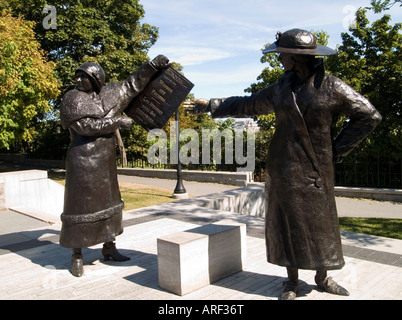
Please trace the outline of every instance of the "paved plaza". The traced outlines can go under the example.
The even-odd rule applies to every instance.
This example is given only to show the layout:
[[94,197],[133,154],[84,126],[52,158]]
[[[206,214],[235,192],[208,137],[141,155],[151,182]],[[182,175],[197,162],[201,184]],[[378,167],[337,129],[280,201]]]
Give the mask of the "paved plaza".
[[[117,246],[123,254],[129,256],[131,260],[121,263],[103,261],[101,253],[101,244],[83,250],[85,275],[78,279],[70,274],[71,250],[60,247],[58,243],[60,224],[48,224],[17,213],[5,210],[0,211],[0,291],[0,299],[61,299],[84,300],[88,299],[175,300],[277,300],[282,290],[282,284],[286,277],[286,269],[266,262],[264,235],[264,219],[198,207],[185,202],[177,201],[172,203],[124,212],[124,233],[117,238]],[[160,288],[158,282],[157,239],[163,236],[221,220],[229,220],[247,224],[247,262],[244,270],[184,296],[179,296]],[[331,276],[351,293],[349,297],[342,297],[321,292],[314,283],[314,271],[300,270],[301,285],[298,300],[402,300],[402,241],[398,240],[346,232],[342,232],[343,246],[346,264],[344,269],[330,272]]]

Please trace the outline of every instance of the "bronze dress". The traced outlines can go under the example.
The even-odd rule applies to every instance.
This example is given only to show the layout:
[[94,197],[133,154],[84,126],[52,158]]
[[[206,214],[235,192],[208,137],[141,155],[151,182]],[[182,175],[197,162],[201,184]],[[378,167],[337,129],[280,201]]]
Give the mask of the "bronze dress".
[[[341,269],[344,264],[334,191],[334,158],[346,156],[355,147],[372,131],[381,120],[380,115],[369,101],[339,79],[326,73],[322,63],[317,67],[313,76],[295,93],[295,73],[287,72],[274,84],[250,96],[210,100],[212,117],[247,117],[275,112],[276,118],[276,130],[269,147],[266,177],[266,246],[268,262],[282,266],[314,270],[322,270]],[[348,124],[334,140],[332,129],[342,113],[350,118]]]
[[114,241],[116,236],[123,232],[122,223],[122,213],[124,205],[120,193],[117,179],[115,131],[120,127],[121,123],[120,115],[128,105],[145,87],[157,70],[151,63],[147,62],[136,71],[127,79],[120,83],[113,82],[103,86],[99,94],[90,95],[75,89],[66,93],[61,104],[61,120],[62,126],[70,131],[70,144],[67,152],[64,209],[61,215],[62,226],[60,236],[60,245],[69,248],[79,248],[88,247],[99,243]]

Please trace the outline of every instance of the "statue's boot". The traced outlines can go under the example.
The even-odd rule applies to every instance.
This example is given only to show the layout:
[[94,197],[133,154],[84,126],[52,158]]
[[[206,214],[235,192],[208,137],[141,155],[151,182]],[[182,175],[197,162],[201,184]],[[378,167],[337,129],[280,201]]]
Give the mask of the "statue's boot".
[[280,297],[280,300],[295,300],[295,299],[297,296],[297,294],[299,286],[299,282],[297,281],[285,281],[283,284],[284,288],[282,293]]
[[120,254],[116,248],[115,243],[111,242],[108,242],[103,245],[102,252],[105,261],[113,260],[114,261],[126,261],[131,259],[121,254]]
[[81,277],[82,276],[84,272],[83,267],[83,258],[81,254],[76,254],[76,253],[72,255],[72,261],[71,272],[74,276],[79,277]]
[[316,275],[315,279],[317,286],[324,291],[329,293],[334,294],[345,296],[349,296],[350,294],[346,289],[336,283],[331,277],[327,277],[323,280],[320,280]]

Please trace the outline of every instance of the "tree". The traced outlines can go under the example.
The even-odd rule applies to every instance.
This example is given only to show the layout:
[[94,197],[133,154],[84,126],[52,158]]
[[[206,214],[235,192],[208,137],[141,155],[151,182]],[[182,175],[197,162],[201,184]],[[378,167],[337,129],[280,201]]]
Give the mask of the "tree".
[[[56,102],[57,107],[61,97],[74,86],[74,72],[83,62],[96,62],[102,66],[106,74],[106,82],[113,81],[120,81],[127,77],[143,63],[149,59],[147,55],[149,49],[156,41],[158,34],[158,28],[140,22],[146,13],[138,0],[89,0],[57,1],[54,7],[56,24],[54,29],[45,27],[47,14],[46,10],[47,6],[46,0],[27,0],[23,2],[19,0],[9,0],[5,2],[0,0],[0,8],[8,9],[14,15],[22,15],[28,20],[33,20],[36,37],[42,48],[48,52],[48,58],[56,63],[56,74],[63,86],[61,94]],[[121,138],[119,141],[119,149],[124,151]]]
[[338,55],[331,57],[328,63],[329,71],[346,82],[370,100],[383,117],[383,120],[373,133],[359,148],[360,155],[371,156],[388,155],[396,159],[400,159],[402,152],[402,123],[401,119],[402,105],[402,59],[401,52],[402,46],[401,23],[390,25],[390,15],[384,15],[370,26],[364,9],[359,9],[356,14],[356,26],[347,33],[342,33],[342,44],[338,49]]
[[47,4],[47,0],[8,0],[7,6],[13,15],[23,15],[26,20],[34,21],[36,38],[40,43],[42,48],[48,52],[48,57],[57,63],[57,69],[58,77],[68,90],[67,85],[73,83],[74,72],[83,62],[97,62],[104,68],[107,77],[106,81],[118,81],[125,78],[148,59],[147,53],[150,47],[155,43],[158,36],[158,28],[145,24],[141,24],[141,20],[145,14],[143,7],[138,0],[89,0],[57,1],[56,9],[57,24],[55,29],[46,29],[44,24],[47,13],[43,11]]
[[383,11],[388,10],[397,3],[399,3],[401,7],[402,5],[402,1],[400,0],[392,0],[394,1],[388,0],[371,0],[371,3],[372,7],[368,7],[365,9],[370,9],[374,10],[375,13],[379,13]]
[[54,75],[55,64],[45,59],[45,52],[40,48],[40,44],[35,39],[33,29],[33,23],[26,21],[21,18],[15,18],[1,11],[0,16],[0,147],[9,149],[11,145],[20,142],[31,143],[38,133],[34,120],[43,119],[45,113],[53,109],[49,101],[56,98],[59,93],[59,84]]

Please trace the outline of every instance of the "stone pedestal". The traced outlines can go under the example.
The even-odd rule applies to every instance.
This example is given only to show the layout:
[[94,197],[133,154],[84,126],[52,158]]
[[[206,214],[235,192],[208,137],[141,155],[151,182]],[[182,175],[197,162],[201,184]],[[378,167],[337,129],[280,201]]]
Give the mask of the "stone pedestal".
[[158,255],[158,274],[160,287],[182,296],[244,269],[246,261],[246,225],[242,224],[225,221],[207,225],[181,232],[172,234],[157,239]]
[[63,212],[64,197],[64,187],[48,178],[47,171],[41,170],[25,170],[20,171],[0,173],[0,208],[7,208],[27,215],[46,222],[53,223],[60,223],[60,214]]

